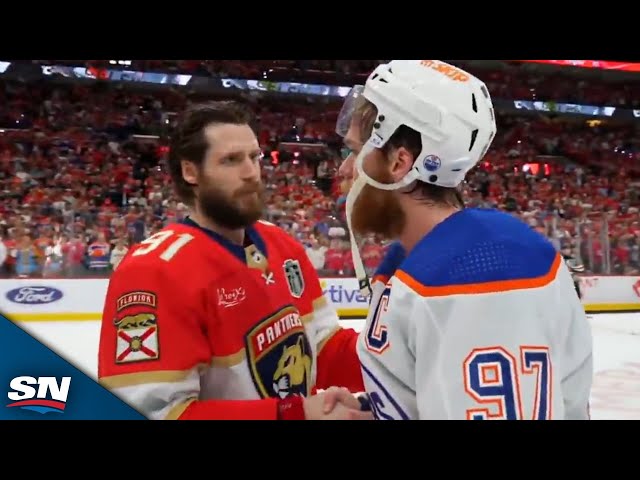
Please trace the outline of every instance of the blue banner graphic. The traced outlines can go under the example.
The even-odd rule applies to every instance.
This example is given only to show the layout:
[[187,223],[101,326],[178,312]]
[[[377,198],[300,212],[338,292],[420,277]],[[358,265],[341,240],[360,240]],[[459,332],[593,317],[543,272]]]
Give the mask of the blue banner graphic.
[[0,314],[0,396],[4,400],[0,405],[0,420],[145,420],[146,418],[88,376],[9,320]]

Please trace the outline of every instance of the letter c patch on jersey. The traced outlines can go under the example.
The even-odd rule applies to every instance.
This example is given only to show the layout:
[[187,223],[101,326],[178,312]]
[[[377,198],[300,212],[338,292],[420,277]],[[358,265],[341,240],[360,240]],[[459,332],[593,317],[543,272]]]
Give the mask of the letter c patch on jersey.
[[312,365],[312,351],[303,326],[298,310],[292,306],[288,306],[256,324],[248,333],[245,338],[250,370],[254,384],[263,398],[284,398],[294,395],[306,396],[310,393]]
[[389,300],[391,292],[391,284],[388,282],[374,309],[371,317],[370,324],[365,326],[366,330],[365,341],[366,348],[371,352],[379,355],[383,353],[389,348],[390,344],[388,336],[387,328],[382,322],[382,318],[387,312]]

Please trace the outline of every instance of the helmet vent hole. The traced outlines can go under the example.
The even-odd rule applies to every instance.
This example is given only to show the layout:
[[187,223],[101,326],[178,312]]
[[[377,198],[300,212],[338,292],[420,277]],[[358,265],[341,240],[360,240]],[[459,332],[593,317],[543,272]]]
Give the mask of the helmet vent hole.
[[482,85],[481,88],[481,90],[483,94],[487,99],[489,98],[489,94],[487,90],[485,85]]
[[472,132],[471,136],[471,140],[469,148],[469,152],[470,151],[472,150],[477,138],[478,132],[480,130],[476,129]]
[[475,94],[472,94],[472,108],[475,113],[477,113],[478,109],[477,108],[477,103],[476,99]]

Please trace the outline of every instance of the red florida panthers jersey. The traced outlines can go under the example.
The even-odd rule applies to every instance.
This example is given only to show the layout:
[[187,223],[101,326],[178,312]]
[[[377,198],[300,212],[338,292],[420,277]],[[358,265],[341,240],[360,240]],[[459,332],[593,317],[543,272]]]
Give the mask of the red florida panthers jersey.
[[99,349],[99,381],[107,388],[151,419],[276,419],[278,400],[293,395],[307,396],[315,390],[341,385],[355,392],[364,390],[355,345],[358,334],[353,330],[340,328],[335,310],[325,299],[317,275],[302,246],[276,226],[260,221],[247,230],[245,246],[238,245],[188,220],[169,226],[132,248],[111,277],[104,308]]

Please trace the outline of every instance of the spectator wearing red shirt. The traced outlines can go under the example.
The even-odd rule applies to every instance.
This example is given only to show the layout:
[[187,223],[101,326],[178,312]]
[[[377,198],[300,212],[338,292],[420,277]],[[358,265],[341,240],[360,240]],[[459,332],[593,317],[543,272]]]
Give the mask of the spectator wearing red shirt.
[[374,238],[367,238],[364,243],[361,252],[363,263],[368,274],[372,276],[383,258],[384,250],[382,245]]
[[86,243],[82,234],[76,234],[68,243],[64,250],[66,253],[67,264],[66,265],[68,274],[72,277],[82,277],[86,272],[86,268],[84,262],[87,249]]
[[334,275],[339,275],[344,267],[344,249],[342,245],[342,240],[338,239],[332,239],[330,243],[330,247],[327,249],[325,257],[325,268],[329,274]]

